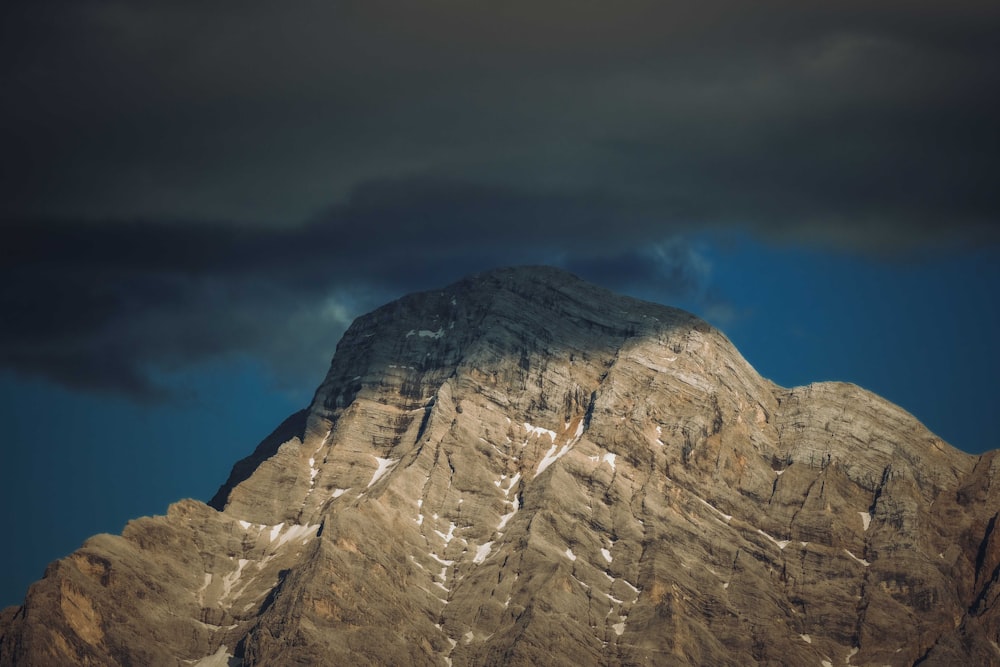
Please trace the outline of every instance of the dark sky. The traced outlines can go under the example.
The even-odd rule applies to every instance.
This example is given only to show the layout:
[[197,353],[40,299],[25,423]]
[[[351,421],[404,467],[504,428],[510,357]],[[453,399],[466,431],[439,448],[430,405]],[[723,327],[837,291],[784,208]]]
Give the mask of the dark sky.
[[8,540],[0,604],[16,603],[45,566],[97,531],[118,532],[128,517],[161,512],[181,496],[209,497],[233,463],[289,413],[307,403],[343,330],[356,315],[411,290],[440,286],[471,271],[522,263],[556,263],[607,287],[693,310],[724,330],[762,374],[786,385],[831,379],[854,381],[902,405],[956,446],[973,453],[1000,446],[992,420],[997,397],[1000,267],[1000,4],[990,1],[778,2],[504,2],[259,2],[16,0],[0,8],[0,318],[0,502]]

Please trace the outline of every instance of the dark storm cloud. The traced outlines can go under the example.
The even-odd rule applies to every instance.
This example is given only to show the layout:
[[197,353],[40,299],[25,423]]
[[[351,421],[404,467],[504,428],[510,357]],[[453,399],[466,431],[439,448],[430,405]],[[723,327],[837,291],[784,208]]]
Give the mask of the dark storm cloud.
[[354,316],[408,290],[437,287],[468,273],[499,265],[526,263],[556,263],[615,288],[654,284],[661,295],[685,296],[701,289],[706,275],[683,243],[656,243],[641,251],[628,249],[639,236],[592,223],[591,215],[608,216],[599,201],[584,209],[579,203],[457,183],[374,183],[312,222],[295,227],[238,227],[226,224],[88,222],[8,224],[0,258],[0,312],[6,314],[0,332],[0,366],[25,373],[38,374],[68,386],[123,392],[142,399],[163,397],[156,376],[210,360],[243,356],[265,364],[280,381],[296,384],[313,377],[325,364],[341,332]]
[[671,240],[694,230],[734,228],[768,238],[880,253],[997,241],[1000,91],[1000,6],[993,2],[700,3],[697,7],[661,2],[300,2],[292,8],[271,3],[119,2],[8,2],[0,12],[0,69],[6,102],[0,109],[0,219],[3,223],[0,364],[67,383],[155,395],[154,373],[238,353],[283,364],[290,375],[323,362],[350,317],[388,297],[502,263],[555,262],[616,288],[651,281],[668,294],[705,294],[706,272],[690,248]]
[[996,217],[997,117],[1000,82],[999,10],[995,3],[712,3],[689,6],[661,2],[581,3],[375,2],[240,3],[239,7],[206,3],[37,2],[6,9],[2,66],[8,103],[3,108],[4,198],[11,211],[34,215],[251,220],[281,224],[299,222],[371,181],[455,178],[574,198],[594,191],[648,208],[650,226],[686,222],[750,225],[762,232],[835,239],[847,246],[882,245],[891,234],[915,227],[922,236],[979,234]]

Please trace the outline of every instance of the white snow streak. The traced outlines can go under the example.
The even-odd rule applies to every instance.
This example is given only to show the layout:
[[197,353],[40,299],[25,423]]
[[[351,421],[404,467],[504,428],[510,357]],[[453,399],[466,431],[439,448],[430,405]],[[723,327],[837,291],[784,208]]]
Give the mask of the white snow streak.
[[760,529],[757,529],[757,532],[765,537],[775,544],[778,548],[782,550],[789,544],[790,540],[778,540],[772,536]]
[[378,467],[371,480],[368,484],[368,489],[372,486],[396,464],[400,459],[390,459],[378,457],[374,457],[378,463]]
[[512,511],[502,516],[496,530],[499,531],[503,530],[507,524],[510,520],[516,514],[519,509],[519,502],[516,496],[512,502],[511,500]]
[[858,512],[861,517],[863,525],[863,530],[867,531],[870,525],[872,518],[870,512]]
[[456,523],[450,522],[449,526],[449,530],[447,534],[443,533],[438,530],[434,530],[435,533],[443,539],[446,545],[450,543],[454,536],[454,532],[456,527]]
[[854,560],[860,563],[866,567],[870,566],[870,562],[854,555],[850,550],[844,549],[845,553],[846,553]]
[[570,561],[574,561],[578,558],[576,556],[571,549],[572,548],[567,548],[564,554]]
[[726,523],[730,522],[733,516],[724,513],[703,499],[696,498],[707,507],[712,510],[724,519]]
[[561,457],[570,449],[571,445],[566,443],[556,454],[557,445],[553,444],[539,464],[535,477],[539,476],[544,470]]
[[609,550],[604,548],[603,547],[600,551],[605,560],[610,564],[612,561],[612,556]]

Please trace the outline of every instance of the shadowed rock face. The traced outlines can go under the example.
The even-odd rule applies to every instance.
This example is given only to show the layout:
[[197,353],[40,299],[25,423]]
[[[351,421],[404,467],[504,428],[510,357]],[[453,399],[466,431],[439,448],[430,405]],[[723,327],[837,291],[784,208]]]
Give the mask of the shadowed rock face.
[[408,296],[358,319],[341,340],[331,367],[308,410],[288,420],[235,470],[209,506],[189,499],[173,505],[166,516],[131,521],[121,536],[99,535],[49,569],[21,606],[0,614],[0,665],[603,665],[680,664],[909,665],[1000,664],[1000,538],[996,527],[1000,498],[996,452],[976,457],[956,451],[899,408],[850,384],[826,383],[788,390],[760,378],[722,334],[688,313],[611,294],[556,270],[508,269],[472,277],[443,290]]

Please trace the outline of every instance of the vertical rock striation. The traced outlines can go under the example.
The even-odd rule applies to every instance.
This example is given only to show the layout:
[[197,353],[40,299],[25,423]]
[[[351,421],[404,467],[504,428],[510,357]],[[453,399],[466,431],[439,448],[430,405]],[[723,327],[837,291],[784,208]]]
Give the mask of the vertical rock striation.
[[758,376],[720,331],[682,311],[614,295],[554,269],[526,268],[480,274],[441,290],[408,296],[358,319],[345,334],[309,409],[292,416],[237,466],[208,506],[190,499],[173,505],[166,516],[132,521],[121,536],[99,535],[53,566],[30,590],[24,605],[0,614],[0,665],[557,665],[790,664],[909,665],[1000,664],[999,465],[994,452],[972,457],[949,447],[903,410],[855,386],[832,382],[785,390]]

